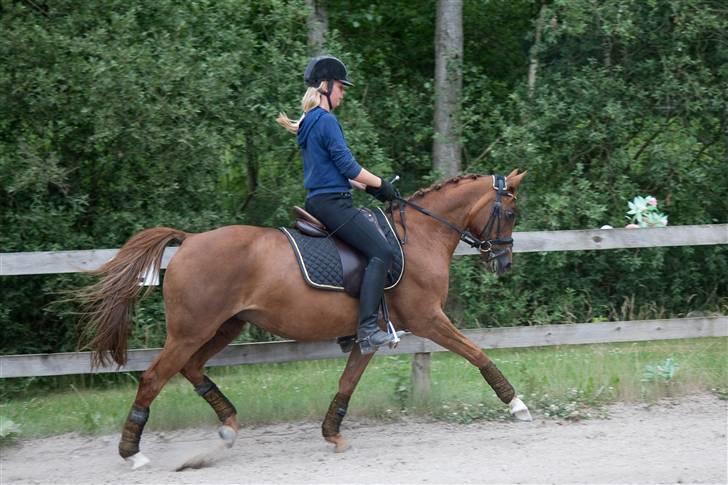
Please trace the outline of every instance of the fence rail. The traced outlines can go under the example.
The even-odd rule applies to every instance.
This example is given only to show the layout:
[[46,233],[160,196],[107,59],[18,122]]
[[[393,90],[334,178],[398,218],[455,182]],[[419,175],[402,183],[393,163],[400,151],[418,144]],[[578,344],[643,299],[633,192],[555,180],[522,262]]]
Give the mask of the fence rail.
[[[728,337],[728,316],[709,317],[553,325],[480,329],[464,331],[465,335],[483,349],[504,348],[516,348],[563,345],[622,342],[707,337]],[[339,358],[345,356],[333,341],[317,342],[282,341],[266,343],[236,344],[229,346],[209,361],[208,366],[272,363]],[[0,378],[78,374],[92,373],[89,352],[0,356]],[[396,349],[381,349],[380,355],[418,354],[445,351],[442,347],[428,340],[409,335],[404,337]],[[116,367],[97,369],[98,373],[137,371],[146,369],[161,349],[129,350],[127,365],[121,368]]]
[[[514,252],[538,252],[660,247],[671,246],[728,244],[728,224],[717,224],[713,225],[693,225],[658,228],[595,230],[582,230],[519,232],[513,233],[514,245]],[[47,274],[80,272],[95,269],[115,256],[119,249],[96,249],[91,250],[30,252],[0,253],[0,276]],[[477,251],[461,243],[455,251],[456,256],[477,254]],[[178,248],[169,246],[165,251],[161,268],[165,268]]]

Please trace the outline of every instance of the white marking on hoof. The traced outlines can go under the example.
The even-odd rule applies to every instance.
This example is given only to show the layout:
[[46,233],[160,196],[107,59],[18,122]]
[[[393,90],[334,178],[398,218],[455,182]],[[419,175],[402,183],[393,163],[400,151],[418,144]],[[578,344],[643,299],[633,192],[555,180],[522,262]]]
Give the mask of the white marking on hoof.
[[516,417],[516,419],[523,421],[532,421],[531,415],[528,409],[524,403],[518,397],[514,397],[509,404],[510,413]]
[[231,448],[235,442],[237,437],[237,432],[230,426],[224,425],[219,428],[218,433],[220,437],[225,443],[228,448]]
[[151,461],[139,451],[138,453],[126,458],[126,461],[132,465],[132,469],[135,470],[149,463]]

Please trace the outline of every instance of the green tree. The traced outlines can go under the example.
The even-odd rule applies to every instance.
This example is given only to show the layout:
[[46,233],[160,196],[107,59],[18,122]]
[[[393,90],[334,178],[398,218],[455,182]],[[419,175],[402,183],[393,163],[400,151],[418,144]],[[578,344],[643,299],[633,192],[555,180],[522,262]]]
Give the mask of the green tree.
[[[294,138],[273,121],[279,110],[296,117],[304,88],[301,75],[308,59],[306,21],[310,12],[306,0],[87,2],[0,2],[0,226],[0,252],[117,247],[139,229],[160,224],[195,232],[233,223],[276,225],[289,223],[288,207],[303,200],[300,156]],[[463,88],[461,145],[464,172],[507,173],[517,167],[530,170],[519,197],[520,230],[566,229],[624,225],[627,201],[638,195],[654,195],[672,224],[725,223],[728,214],[726,156],[728,69],[728,22],[721,4],[713,0],[629,1],[496,1],[463,3]],[[450,304],[466,325],[498,325],[682,314],[689,311],[725,311],[728,299],[726,249],[720,246],[518,255],[512,277],[497,280],[482,271],[473,258],[457,258]],[[330,21],[325,48],[345,61],[356,84],[338,113],[357,159],[377,174],[402,174],[401,189],[405,194],[432,182],[436,1],[389,0],[320,2]],[[58,290],[80,285],[77,274],[0,278],[0,352],[69,351],[74,345],[72,306],[48,307]],[[159,345],[164,333],[162,301],[156,297],[139,308],[134,345]],[[528,65],[535,59],[539,74],[531,95],[528,88]],[[372,200],[359,193],[362,204]]]
[[[553,2],[546,10],[542,45],[537,52],[540,67],[538,83],[530,99],[525,84],[513,91],[508,103],[491,112],[472,109],[467,130],[479,131],[498,129],[500,142],[472,168],[508,170],[516,166],[530,170],[518,205],[523,209],[520,230],[600,228],[603,224],[623,227],[628,201],[637,195],[654,194],[673,224],[725,223],[728,212],[725,132],[728,52],[725,47],[728,19],[713,2],[615,2]],[[496,303],[474,305],[463,302],[471,319],[485,324],[496,321],[543,323],[597,319],[680,315],[696,308],[725,309],[728,289],[722,276],[727,269],[726,247],[689,248],[518,255],[514,278],[497,283],[500,288]],[[456,287],[493,294],[493,280],[481,281],[464,261],[466,280],[455,279]]]
[[[274,0],[202,2],[80,2],[68,0],[49,3],[3,2],[0,12],[0,56],[5,60],[0,67],[0,247],[2,252],[117,247],[138,230],[157,225],[175,226],[188,231],[200,231],[235,222],[276,225],[289,221],[288,206],[303,199],[300,164],[294,140],[273,121],[279,110],[296,108],[303,91],[301,73],[307,59],[304,3]],[[56,290],[79,284],[63,276],[3,278],[0,323],[4,329],[0,349],[21,352],[73,349],[73,316],[62,317],[45,306],[57,297]],[[367,154],[370,164],[383,170],[387,163],[361,104],[351,101],[342,113],[350,139]],[[157,322],[147,334],[157,335],[152,343],[158,344],[164,323],[158,298],[140,309],[140,319]]]

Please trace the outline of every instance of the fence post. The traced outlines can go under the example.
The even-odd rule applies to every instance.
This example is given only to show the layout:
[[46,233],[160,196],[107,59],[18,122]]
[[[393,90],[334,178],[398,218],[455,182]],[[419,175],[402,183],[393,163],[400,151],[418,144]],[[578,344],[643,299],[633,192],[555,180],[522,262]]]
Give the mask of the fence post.
[[422,403],[429,399],[431,391],[431,353],[427,352],[418,352],[413,355],[412,366],[412,375],[411,373],[412,383],[413,401],[416,403]]

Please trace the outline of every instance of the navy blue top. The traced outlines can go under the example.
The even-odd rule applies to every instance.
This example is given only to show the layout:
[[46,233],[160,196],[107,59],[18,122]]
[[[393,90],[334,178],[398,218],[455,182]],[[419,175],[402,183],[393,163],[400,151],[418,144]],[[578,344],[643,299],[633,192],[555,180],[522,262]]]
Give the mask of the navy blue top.
[[304,187],[308,190],[307,198],[326,193],[345,192],[352,190],[349,180],[357,177],[362,169],[354,157],[346,143],[342,129],[334,115],[320,107],[315,107],[306,113],[298,129],[297,140],[302,152],[304,175]]

